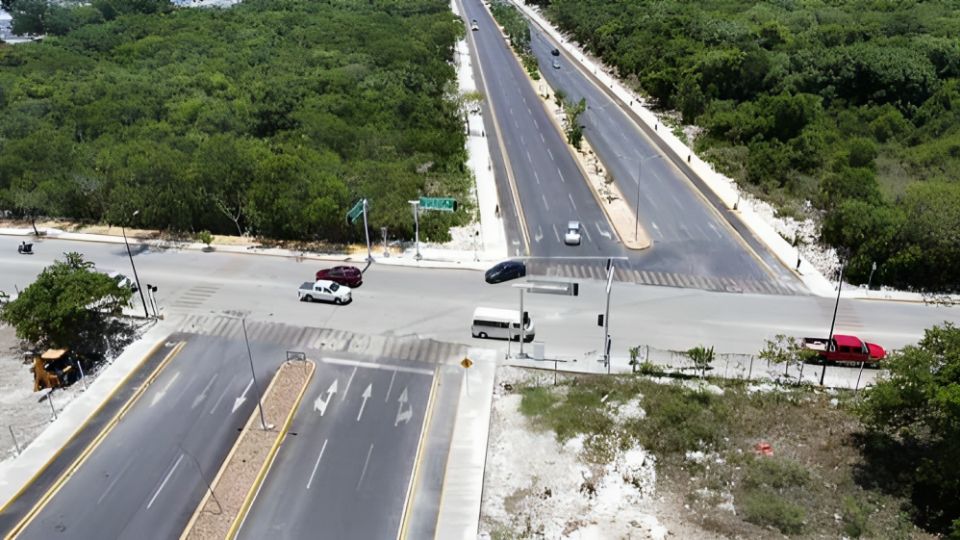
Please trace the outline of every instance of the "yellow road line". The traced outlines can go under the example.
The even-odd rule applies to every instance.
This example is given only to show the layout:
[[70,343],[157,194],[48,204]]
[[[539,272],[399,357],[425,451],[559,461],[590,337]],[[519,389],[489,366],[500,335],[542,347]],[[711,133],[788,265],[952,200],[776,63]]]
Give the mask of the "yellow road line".
[[400,526],[397,538],[400,540],[406,540],[412,502],[415,494],[417,480],[419,479],[420,466],[425,442],[428,436],[431,421],[433,413],[436,391],[440,377],[439,369],[436,369],[427,404],[421,429],[421,434],[415,457],[414,468],[409,482]]
[[[266,459],[248,492],[241,507],[226,536],[228,540],[234,539],[261,485],[273,463],[283,440],[299,407],[315,371],[316,363],[310,362],[310,372],[299,393],[297,398],[275,440]],[[252,414],[251,419],[257,414],[256,409]]]
[[[75,460],[60,476],[32,509],[8,534],[5,538],[10,540],[16,537],[42,510],[113,429],[132,406],[138,400],[171,360],[182,350],[186,343],[182,341],[176,344],[145,381]],[[132,370],[117,386],[110,395],[74,434],[68,442],[72,441],[83,429],[105,406],[120,387],[124,385],[146,360],[152,356],[164,341],[160,341],[144,358],[136,369]],[[30,481],[31,484],[41,472],[46,469],[61,452],[66,445],[64,445]],[[29,483],[16,495],[18,496],[30,485]]]

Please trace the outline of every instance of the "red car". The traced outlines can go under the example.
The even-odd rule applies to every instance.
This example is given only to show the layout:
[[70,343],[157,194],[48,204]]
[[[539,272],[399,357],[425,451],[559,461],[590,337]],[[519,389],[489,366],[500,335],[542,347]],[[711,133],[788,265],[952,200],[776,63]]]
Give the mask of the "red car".
[[352,288],[359,287],[362,283],[362,273],[358,268],[351,266],[336,266],[331,268],[319,270],[316,274],[316,280],[328,280]]

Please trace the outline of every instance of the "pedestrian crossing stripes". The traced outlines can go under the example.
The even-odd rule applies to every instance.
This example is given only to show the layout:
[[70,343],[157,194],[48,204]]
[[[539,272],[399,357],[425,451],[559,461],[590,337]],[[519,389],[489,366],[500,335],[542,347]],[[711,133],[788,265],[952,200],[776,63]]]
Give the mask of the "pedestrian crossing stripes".
[[[464,345],[411,336],[379,336],[325,328],[313,328],[268,322],[246,321],[247,336],[252,341],[280,344],[290,350],[318,350],[328,352],[345,352],[389,359],[444,364],[459,362],[466,354],[468,348]],[[176,329],[180,332],[234,339],[243,339],[243,327],[240,319],[224,316],[188,315]]]
[[[663,272],[636,268],[634,262],[616,261],[614,279],[618,281],[648,285],[698,289],[723,292],[772,295],[809,295],[808,291],[799,283],[782,283],[771,280],[739,279],[670,272]],[[527,263],[528,275],[580,279],[593,279],[602,280],[606,279],[606,262],[558,263],[532,260]]]

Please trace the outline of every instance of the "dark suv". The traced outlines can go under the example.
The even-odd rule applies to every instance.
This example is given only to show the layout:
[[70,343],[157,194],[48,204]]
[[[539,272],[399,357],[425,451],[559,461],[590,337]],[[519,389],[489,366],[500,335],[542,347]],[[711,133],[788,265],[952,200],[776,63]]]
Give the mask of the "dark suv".
[[551,54],[554,56],[559,56],[560,54],[560,53],[559,49],[555,48],[554,47],[551,51]]
[[327,280],[332,281],[338,284],[353,288],[359,287],[362,283],[362,273],[357,267],[343,265],[319,270],[316,274],[316,280]]

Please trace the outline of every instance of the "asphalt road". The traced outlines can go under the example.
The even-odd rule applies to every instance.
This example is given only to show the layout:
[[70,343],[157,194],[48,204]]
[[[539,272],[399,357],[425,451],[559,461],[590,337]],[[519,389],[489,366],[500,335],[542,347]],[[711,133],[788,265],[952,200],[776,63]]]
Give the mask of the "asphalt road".
[[[542,100],[531,86],[527,76],[517,62],[490,14],[478,0],[464,0],[463,5],[467,20],[478,19],[479,29],[468,36],[484,82],[485,110],[494,112],[485,114],[486,131],[495,137],[494,122],[498,125],[503,147],[507,155],[507,163],[503,165],[511,169],[530,241],[529,255],[536,257],[551,257],[618,256],[626,254],[581,174],[567,147],[565,140],[542,106]],[[569,220],[581,221],[583,229],[581,246],[565,246],[563,237]],[[512,190],[501,174],[498,178],[498,186],[501,200],[511,198]],[[496,145],[491,150],[494,155],[499,153]]]
[[422,365],[359,362],[334,358],[326,358],[321,362],[290,431],[296,436],[288,436],[239,533],[240,538],[316,538],[345,539],[397,538],[434,374]]
[[[21,533],[19,538],[32,539],[174,538],[178,536],[203,496],[205,488],[204,475],[209,479],[215,474],[256,403],[246,349],[242,341],[226,341],[200,336],[190,336],[187,343],[109,435]],[[251,343],[260,384],[268,380],[282,353],[275,347]],[[187,336],[172,336],[172,342]]]
[[[793,279],[770,254],[762,265],[754,254],[769,255],[760,244],[748,247],[733,228],[691,183],[684,174],[657,146],[620,107],[618,102],[594,83],[578,64],[563,51],[559,57],[550,55],[556,45],[538,28],[532,25],[531,46],[540,64],[542,73],[554,88],[563,89],[572,101],[585,99],[588,106],[581,118],[591,145],[612,173],[616,183],[634,212],[639,212],[641,223],[655,244],[650,251],[633,254],[637,267],[705,276],[756,279],[768,279],[767,268],[781,279]],[[559,68],[553,68],[553,60],[558,60]]]
[[[254,255],[144,249],[134,257],[142,282],[158,285],[157,298],[163,312],[216,314],[244,312],[250,320],[280,322],[394,336],[429,337],[443,341],[506,349],[504,342],[473,339],[470,335],[470,319],[475,306],[518,308],[519,294],[510,284],[485,285],[481,271],[435,270],[373,264],[365,273],[364,285],[354,291],[354,302],[347,306],[298,303],[295,288],[319,269],[338,263]],[[626,357],[629,347],[642,344],[683,351],[698,344],[713,345],[718,352],[752,353],[761,349],[764,340],[780,333],[797,336],[814,336],[828,332],[833,311],[832,298],[717,293],[700,290],[615,283],[612,291],[610,321],[614,356]],[[537,339],[545,342],[547,354],[570,358],[600,349],[604,331],[596,325],[596,315],[603,312],[605,300],[604,281],[580,279],[580,297],[526,294],[525,305],[537,327]],[[891,349],[915,342],[929,326],[948,320],[960,324],[960,309],[899,302],[841,300],[837,323],[837,333],[852,333]],[[21,239],[0,236],[0,291],[27,286],[44,267],[65,251],[80,251],[99,265],[128,273],[129,263],[123,245],[47,240],[35,244],[36,256],[19,256],[14,249]]]

